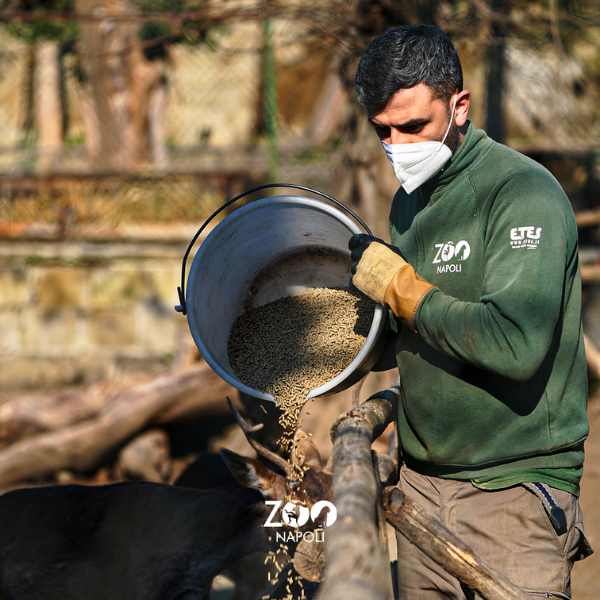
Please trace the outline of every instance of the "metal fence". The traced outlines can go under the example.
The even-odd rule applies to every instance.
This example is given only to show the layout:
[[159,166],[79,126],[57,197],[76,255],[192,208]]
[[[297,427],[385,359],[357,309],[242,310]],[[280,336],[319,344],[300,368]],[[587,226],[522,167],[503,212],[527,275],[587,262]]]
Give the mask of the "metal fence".
[[[79,14],[74,21],[67,15],[42,16],[40,21],[21,18],[0,22],[0,176],[0,217],[6,233],[25,232],[32,224],[38,234],[46,230],[62,237],[75,225],[82,231],[92,223],[101,228],[134,225],[147,221],[160,224],[198,222],[227,198],[266,180],[300,181],[330,190],[329,158],[331,137],[307,135],[329,76],[330,45],[317,48],[309,35],[310,21],[285,16],[272,19],[241,5],[225,14],[181,14],[186,26],[173,24],[174,13],[130,14],[117,7],[111,14]],[[278,104],[278,91],[285,101],[283,111]]]
[[[0,220],[5,228],[23,228],[29,219],[44,223],[51,219],[56,232],[64,234],[70,222],[83,224],[91,219],[112,227],[120,223],[197,221],[226,199],[257,183],[276,180],[307,184],[352,201],[362,194],[343,185],[355,164],[379,162],[386,165],[376,141],[368,147],[352,128],[355,100],[345,93],[338,71],[344,43],[356,42],[358,23],[364,21],[369,2],[325,2],[291,3],[289,9],[269,13],[269,4],[245,1],[214,3],[216,10],[201,2],[197,11],[164,12],[132,3],[77,1],[72,13],[18,13],[0,18]],[[502,39],[505,49],[504,101],[508,144],[533,152],[594,153],[600,129],[596,106],[600,94],[583,63],[594,49],[593,43],[567,57],[562,48],[516,39]],[[458,28],[454,35],[465,65],[465,82],[473,90],[472,119],[478,127],[486,125],[485,51],[495,41],[484,35],[467,35]],[[438,17],[451,29],[457,27],[453,13],[471,5],[438,2]],[[470,27],[464,14],[460,20],[462,28]],[[383,192],[393,192],[393,177]],[[351,148],[353,134],[359,142]]]

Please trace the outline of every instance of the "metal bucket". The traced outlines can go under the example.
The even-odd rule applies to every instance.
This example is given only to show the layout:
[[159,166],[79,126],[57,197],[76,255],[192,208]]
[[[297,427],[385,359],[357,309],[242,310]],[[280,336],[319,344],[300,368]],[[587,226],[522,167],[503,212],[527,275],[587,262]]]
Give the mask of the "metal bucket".
[[[183,306],[176,309],[187,314],[188,324],[195,343],[204,359],[219,376],[238,390],[260,399],[274,401],[273,395],[250,388],[237,379],[230,366],[227,353],[228,336],[234,321],[245,311],[285,296],[298,295],[316,287],[348,287],[351,263],[348,241],[353,234],[363,232],[360,227],[336,207],[320,200],[297,196],[287,195],[263,198],[238,209],[218,224],[202,243],[193,261],[188,277],[186,294],[179,290]],[[377,304],[368,336],[358,355],[344,371],[327,383],[311,390],[306,399],[338,392],[346,389],[364,377],[374,365],[383,347],[387,312]],[[298,187],[279,184],[283,187]]]

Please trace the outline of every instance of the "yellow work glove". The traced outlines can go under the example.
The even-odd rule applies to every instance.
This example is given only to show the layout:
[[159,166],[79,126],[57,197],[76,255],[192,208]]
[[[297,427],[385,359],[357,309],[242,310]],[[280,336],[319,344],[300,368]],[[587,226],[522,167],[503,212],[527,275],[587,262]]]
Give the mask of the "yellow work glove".
[[421,302],[427,293],[436,287],[415,273],[413,267],[403,259],[398,249],[393,247],[378,239],[364,234],[356,234],[349,240],[349,246],[354,263],[351,270],[353,274],[351,284],[375,301],[391,309],[395,316],[404,324],[414,331],[414,317]]

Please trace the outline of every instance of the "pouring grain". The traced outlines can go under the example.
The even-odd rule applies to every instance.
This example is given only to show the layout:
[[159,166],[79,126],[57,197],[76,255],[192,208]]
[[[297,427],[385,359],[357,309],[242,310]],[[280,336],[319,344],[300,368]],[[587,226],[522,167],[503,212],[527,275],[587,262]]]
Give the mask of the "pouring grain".
[[[374,302],[359,292],[348,289],[315,288],[302,295],[285,297],[248,311],[239,317],[232,326],[228,343],[229,361],[235,375],[248,386],[273,395],[282,411],[281,423],[292,435],[297,426],[298,416],[309,391],[328,382],[343,371],[357,355],[364,343],[372,322]],[[289,451],[290,435],[282,441]]]

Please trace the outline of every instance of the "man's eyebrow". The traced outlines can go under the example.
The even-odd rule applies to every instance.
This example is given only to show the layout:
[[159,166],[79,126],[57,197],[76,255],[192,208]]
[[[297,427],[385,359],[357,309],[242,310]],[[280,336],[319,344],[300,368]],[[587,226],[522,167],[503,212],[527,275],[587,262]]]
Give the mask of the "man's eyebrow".
[[[430,119],[424,118],[414,118],[407,121],[394,125],[394,127],[401,128],[408,128],[423,125],[428,123]],[[388,125],[382,125],[377,123],[373,121],[370,117],[368,120],[370,124],[374,127],[388,127]]]

